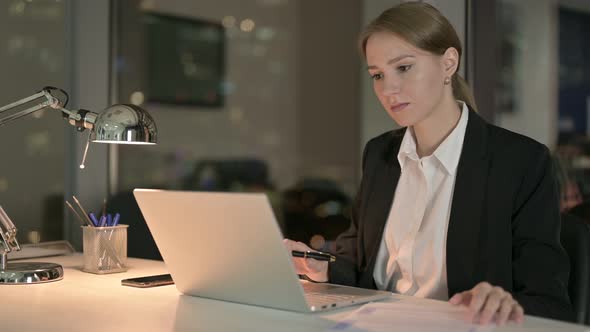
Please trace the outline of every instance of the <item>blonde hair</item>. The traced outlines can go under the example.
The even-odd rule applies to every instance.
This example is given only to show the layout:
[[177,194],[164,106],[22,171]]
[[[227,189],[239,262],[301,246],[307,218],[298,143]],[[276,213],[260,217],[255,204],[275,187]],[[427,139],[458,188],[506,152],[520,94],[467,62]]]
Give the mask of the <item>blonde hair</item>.
[[[462,51],[461,43],[456,32],[448,20],[435,8],[427,3],[419,2],[406,2],[386,10],[367,26],[360,36],[359,46],[362,53],[366,58],[366,44],[371,35],[378,32],[387,32],[395,34],[416,47],[436,55],[443,55],[448,48],[452,47],[456,49],[459,55],[459,62],[456,68],[459,68]],[[467,83],[456,71],[451,80],[454,98],[464,101],[472,110],[477,111],[475,100],[471,89]]]

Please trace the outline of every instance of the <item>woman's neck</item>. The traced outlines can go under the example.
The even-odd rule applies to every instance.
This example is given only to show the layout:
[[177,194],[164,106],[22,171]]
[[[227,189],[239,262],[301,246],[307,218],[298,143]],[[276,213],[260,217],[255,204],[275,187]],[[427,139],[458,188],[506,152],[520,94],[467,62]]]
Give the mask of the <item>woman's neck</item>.
[[461,110],[456,101],[452,98],[445,98],[445,102],[441,103],[430,115],[430,116],[413,126],[413,132],[417,148],[417,153],[420,158],[422,157],[431,155],[452,131],[459,121],[461,114]]

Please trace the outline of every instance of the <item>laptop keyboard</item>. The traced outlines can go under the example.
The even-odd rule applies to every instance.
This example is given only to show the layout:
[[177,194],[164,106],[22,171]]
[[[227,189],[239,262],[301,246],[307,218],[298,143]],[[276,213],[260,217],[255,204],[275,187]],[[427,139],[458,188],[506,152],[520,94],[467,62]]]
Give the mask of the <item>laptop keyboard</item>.
[[304,282],[302,284],[307,302],[313,306],[320,307],[324,307],[324,305],[330,305],[343,302],[352,302],[352,300],[360,296],[352,294],[347,294],[343,292],[343,288],[327,284],[315,283]]

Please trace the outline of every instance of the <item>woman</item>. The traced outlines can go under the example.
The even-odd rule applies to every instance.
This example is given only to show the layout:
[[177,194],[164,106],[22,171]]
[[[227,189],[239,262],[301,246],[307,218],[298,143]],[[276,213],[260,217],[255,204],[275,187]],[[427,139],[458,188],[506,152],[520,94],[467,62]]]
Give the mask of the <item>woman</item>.
[[[361,46],[377,97],[391,118],[404,128],[386,133],[371,140],[365,147],[363,158],[363,175],[350,229],[337,239],[337,262],[331,263],[293,257],[297,272],[317,281],[388,290],[398,293],[448,301],[453,304],[467,306],[468,320],[484,324],[492,322],[502,325],[508,320],[522,322],[524,313],[567,320],[572,316],[567,290],[569,267],[568,259],[558,241],[560,225],[558,201],[548,148],[538,142],[487,123],[476,112],[476,106],[467,84],[457,73],[461,57],[461,45],[456,33],[446,18],[432,6],[418,2],[402,4],[385,11],[368,26],[361,37]],[[292,250],[310,250],[303,244],[285,239],[286,246]]]

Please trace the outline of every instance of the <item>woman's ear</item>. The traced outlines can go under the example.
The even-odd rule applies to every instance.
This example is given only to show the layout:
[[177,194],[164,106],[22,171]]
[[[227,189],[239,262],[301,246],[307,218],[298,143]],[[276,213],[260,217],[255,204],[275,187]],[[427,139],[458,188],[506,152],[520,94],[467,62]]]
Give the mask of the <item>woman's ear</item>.
[[443,68],[446,77],[451,77],[458,71],[459,59],[459,55],[457,50],[453,47],[449,47],[445,52],[442,57],[443,63]]

